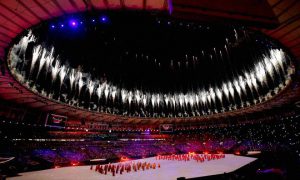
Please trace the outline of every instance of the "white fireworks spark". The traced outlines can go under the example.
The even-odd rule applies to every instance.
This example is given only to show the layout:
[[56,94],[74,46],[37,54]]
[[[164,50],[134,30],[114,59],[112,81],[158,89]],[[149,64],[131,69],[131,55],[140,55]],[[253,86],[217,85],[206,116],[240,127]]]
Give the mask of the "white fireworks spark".
[[59,71],[60,81],[60,88],[63,84],[63,80],[64,82],[65,76],[66,76],[68,72],[68,69],[64,64],[61,68],[60,73]]
[[42,50],[42,46],[40,45],[39,45],[33,48],[32,62],[31,60],[31,63],[30,71],[31,73],[37,61],[41,54]]
[[57,76],[60,70],[60,62],[57,58],[54,66],[52,66],[51,71],[52,79],[52,83],[56,81],[55,80],[57,79]]
[[95,82],[94,81],[90,79],[88,82],[87,86],[90,97],[90,99],[94,91],[95,87]]
[[70,90],[72,91],[74,83],[76,78],[77,72],[76,73],[75,69],[71,69],[71,73],[69,75],[70,86]]

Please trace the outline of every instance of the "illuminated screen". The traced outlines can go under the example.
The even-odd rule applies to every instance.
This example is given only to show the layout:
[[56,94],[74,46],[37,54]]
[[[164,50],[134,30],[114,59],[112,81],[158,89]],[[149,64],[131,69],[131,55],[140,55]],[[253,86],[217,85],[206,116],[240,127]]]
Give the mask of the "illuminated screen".
[[160,127],[160,132],[173,132],[173,124],[161,124]]
[[53,114],[48,114],[45,125],[49,127],[64,128],[65,128],[66,123],[67,119],[67,118],[68,117],[59,115]]

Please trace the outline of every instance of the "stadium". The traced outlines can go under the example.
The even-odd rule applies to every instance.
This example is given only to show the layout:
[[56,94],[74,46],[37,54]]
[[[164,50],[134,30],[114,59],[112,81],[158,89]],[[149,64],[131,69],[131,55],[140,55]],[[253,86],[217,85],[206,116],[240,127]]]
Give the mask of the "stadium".
[[52,0],[0,0],[0,179],[32,180],[83,179],[155,179],[159,180],[186,179],[212,180],[217,179],[300,179],[300,73],[299,69],[300,53],[300,2],[296,0],[215,0]]

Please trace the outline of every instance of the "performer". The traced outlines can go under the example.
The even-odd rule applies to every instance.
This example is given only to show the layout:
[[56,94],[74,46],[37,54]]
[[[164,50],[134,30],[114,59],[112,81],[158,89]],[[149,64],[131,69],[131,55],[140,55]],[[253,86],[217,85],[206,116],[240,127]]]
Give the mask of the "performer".
[[99,171],[102,175],[103,173],[103,166],[100,166]]
[[116,174],[118,174],[120,166],[118,163],[116,170]]
[[115,176],[115,165],[113,165],[111,169],[112,173],[112,176]]
[[104,167],[104,173],[106,176],[108,168],[108,167],[107,163]]

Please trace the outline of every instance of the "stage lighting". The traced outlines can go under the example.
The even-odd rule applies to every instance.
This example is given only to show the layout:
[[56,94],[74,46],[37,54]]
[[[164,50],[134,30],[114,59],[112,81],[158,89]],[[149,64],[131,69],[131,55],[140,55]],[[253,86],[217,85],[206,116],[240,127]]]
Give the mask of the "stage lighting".
[[62,24],[59,26],[63,28],[64,26],[64,24]]
[[75,166],[79,165],[79,162],[71,162],[72,167],[73,166]]
[[77,27],[78,23],[76,22],[78,21],[72,20],[70,22],[71,27]]
[[107,22],[108,20],[109,19],[105,16],[103,16],[99,19],[101,19],[101,22]]
[[51,25],[51,28],[54,29],[55,27],[55,25]]

